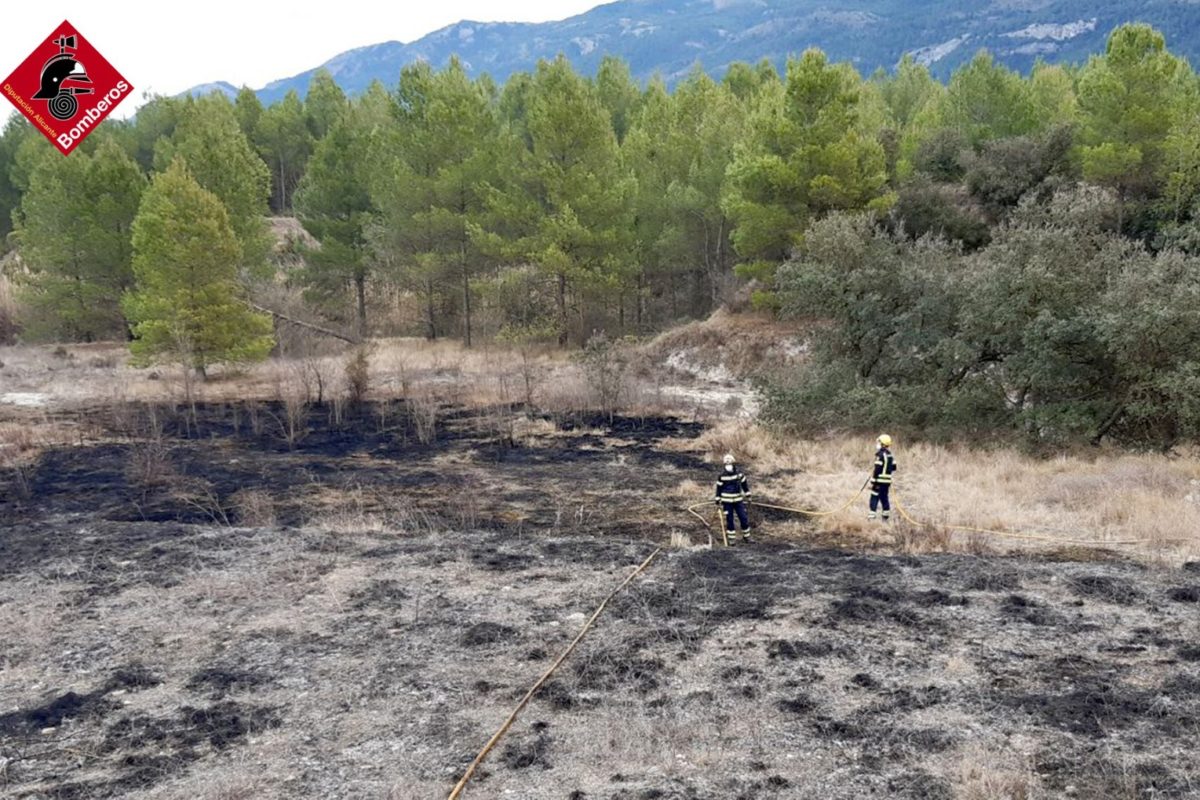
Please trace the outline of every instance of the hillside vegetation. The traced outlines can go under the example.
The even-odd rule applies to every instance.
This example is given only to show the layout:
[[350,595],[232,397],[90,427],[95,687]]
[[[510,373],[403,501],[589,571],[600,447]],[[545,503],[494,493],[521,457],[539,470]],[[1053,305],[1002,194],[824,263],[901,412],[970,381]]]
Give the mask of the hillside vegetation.
[[[1075,69],[1042,64],[1024,77],[982,52],[941,84],[914,59],[869,78],[813,49],[789,61],[782,76],[769,63],[733,65],[720,83],[696,70],[671,91],[659,80],[640,88],[623,61],[607,57],[594,78],[584,78],[562,57],[498,84],[455,61],[439,72],[425,63],[404,68],[394,89],[378,84],[350,101],[325,72],[316,76],[303,100],[294,93],[265,109],[249,90],[236,98],[157,99],[130,122],[108,122],[72,158],[61,158],[23,122],[12,122],[0,138],[0,209],[14,224],[16,299],[0,307],[24,339],[93,340],[132,337],[141,362],[175,360],[200,371],[265,355],[265,317],[243,300],[362,336],[396,334],[580,346],[594,338],[650,334],[728,303],[752,305],[813,330],[805,365],[763,376],[768,416],[780,423],[816,431],[897,425],[925,435],[1024,439],[1043,446],[1104,441],[1166,449],[1197,438],[1200,344],[1197,203],[1200,191],[1200,78],[1148,25],[1126,25],[1112,32],[1106,52]],[[306,233],[270,243],[267,211],[296,216]],[[196,232],[198,247],[175,246],[182,230]]]

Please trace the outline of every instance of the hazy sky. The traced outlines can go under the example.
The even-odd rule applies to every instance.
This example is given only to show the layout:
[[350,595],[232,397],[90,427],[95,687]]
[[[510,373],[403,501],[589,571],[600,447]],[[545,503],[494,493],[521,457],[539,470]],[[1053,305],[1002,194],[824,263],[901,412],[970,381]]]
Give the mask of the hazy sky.
[[[258,89],[269,81],[297,74],[351,48],[392,40],[408,42],[461,19],[480,21],[541,21],[561,19],[586,11],[604,0],[438,0],[419,2],[392,2],[376,0],[327,0],[323,2],[257,2],[253,0],[202,0],[180,4],[102,0],[56,3],[21,0],[0,7],[0,82],[65,18],[71,22],[135,87],[136,96],[124,101],[114,114],[127,117],[140,103],[144,92],[173,95],[201,83],[221,80]],[[0,95],[0,121],[15,111],[7,99]]]

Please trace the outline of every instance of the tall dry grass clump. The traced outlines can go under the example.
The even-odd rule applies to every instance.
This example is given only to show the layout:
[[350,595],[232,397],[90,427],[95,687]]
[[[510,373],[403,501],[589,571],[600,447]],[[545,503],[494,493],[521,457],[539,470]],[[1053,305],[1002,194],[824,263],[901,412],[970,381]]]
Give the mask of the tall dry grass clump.
[[[986,449],[898,441],[893,449],[899,465],[892,500],[929,527],[921,532],[895,533],[902,548],[923,550],[940,546],[942,537],[950,539],[955,549],[987,550],[983,535],[959,530],[948,536],[938,529],[956,526],[1030,533],[1065,540],[1084,540],[1099,546],[1132,539],[1147,540],[1151,548],[1166,547],[1181,560],[1200,555],[1200,462],[1191,454],[1181,457],[1102,450],[1043,459],[1012,450]],[[697,441],[715,465],[724,452],[733,452],[750,473],[757,497],[815,510],[835,509],[845,502],[869,477],[875,444],[868,436],[822,440],[793,439],[752,424],[725,423],[706,431]],[[819,528],[831,531],[864,531],[867,497],[865,491],[850,510],[816,520]],[[994,537],[989,544],[1007,546],[1020,540]]]

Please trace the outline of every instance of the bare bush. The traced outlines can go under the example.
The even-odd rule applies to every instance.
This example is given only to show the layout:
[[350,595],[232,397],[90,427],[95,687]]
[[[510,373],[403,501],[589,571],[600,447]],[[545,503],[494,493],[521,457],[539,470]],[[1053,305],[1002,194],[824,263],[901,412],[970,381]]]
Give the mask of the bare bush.
[[421,394],[410,399],[407,404],[412,424],[419,442],[425,446],[436,440],[439,409],[437,399],[428,394]]
[[690,536],[685,532],[677,530],[672,530],[670,536],[668,546],[674,549],[686,549],[692,547],[692,541]]
[[90,357],[87,364],[92,368],[109,370],[114,369],[118,366],[118,359],[116,355],[112,354]]
[[329,533],[406,533],[419,534],[435,532],[438,528],[436,517],[423,510],[415,507],[410,503],[383,492],[366,490],[360,486],[340,493],[338,505],[323,510],[309,520],[309,524],[318,530]]
[[593,402],[597,404],[600,410],[608,416],[611,423],[620,402],[631,359],[630,351],[623,343],[610,341],[604,333],[600,332],[593,335],[588,341],[579,357],[588,384],[593,396]]
[[232,525],[226,505],[222,501],[219,494],[214,486],[205,479],[192,479],[181,482],[174,492],[174,499],[205,514],[215,524],[228,527]]
[[343,424],[345,415],[346,399],[342,393],[337,393],[332,396],[330,404],[330,420],[333,425],[339,427]]
[[291,449],[307,434],[307,421],[310,399],[310,390],[302,382],[302,374],[295,370],[284,369],[275,371],[275,401],[282,407],[282,417],[276,417],[280,435]]
[[367,345],[356,348],[351,357],[346,363],[344,368],[348,398],[351,403],[356,405],[360,404],[365,400],[370,389],[370,353]]
[[892,535],[896,548],[902,552],[912,554],[946,552],[950,550],[953,537],[952,530],[944,526],[926,525],[913,525],[901,522],[895,522]]
[[268,492],[258,489],[240,489],[230,497],[230,503],[239,524],[249,527],[274,527],[277,523],[276,509],[274,500]]
[[291,383],[303,392],[306,402],[310,403],[323,404],[330,391],[332,381],[331,368],[323,358],[309,356],[289,363],[289,370],[292,379]]
[[169,485],[177,481],[177,477],[170,459],[170,447],[165,438],[161,411],[152,405],[146,408],[146,416],[141,436],[129,446],[126,472],[127,480],[133,485],[145,488]]
[[302,395],[296,392],[286,394],[283,401],[284,413],[284,435],[290,449],[307,434],[307,418],[308,404]]
[[1006,753],[985,752],[982,748],[973,747],[959,760],[959,773],[956,777],[955,797],[961,800],[1030,800],[1041,795],[1036,776],[1032,774],[1027,766],[1014,756]]
[[260,403],[253,401],[245,403],[245,409],[248,422],[252,433],[256,436],[260,436],[263,432],[263,423]]

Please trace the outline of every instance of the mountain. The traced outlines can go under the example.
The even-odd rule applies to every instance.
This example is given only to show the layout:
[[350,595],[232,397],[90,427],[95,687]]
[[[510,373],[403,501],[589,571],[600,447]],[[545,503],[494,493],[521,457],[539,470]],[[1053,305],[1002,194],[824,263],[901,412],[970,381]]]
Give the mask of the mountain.
[[207,95],[215,92],[224,94],[231,99],[235,99],[239,89],[226,81],[219,81],[200,85],[193,87],[182,95],[190,95],[197,97]]
[[[812,45],[822,48],[835,61],[850,61],[863,73],[892,68],[905,53],[911,53],[942,79],[981,48],[989,48],[1003,63],[1027,71],[1037,59],[1077,63],[1102,50],[1111,29],[1127,21],[1145,21],[1166,33],[1169,48],[1195,62],[1200,53],[1200,3],[1195,0],[929,0],[919,3],[906,0],[619,0],[567,19],[547,23],[459,22],[407,44],[391,40],[342,53],[322,65],[346,91],[357,94],[377,78],[392,87],[402,66],[421,59],[441,67],[456,53],[472,74],[487,72],[500,82],[516,71],[532,69],[538,60],[564,53],[580,71],[592,74],[606,53],[625,58],[637,78],[644,80],[657,73],[673,83],[698,62],[713,75],[722,75],[730,62],[769,59],[781,66],[789,54],[798,54]],[[315,69],[271,83],[257,91],[264,104],[280,100],[289,89],[304,94]]]

